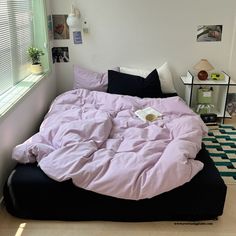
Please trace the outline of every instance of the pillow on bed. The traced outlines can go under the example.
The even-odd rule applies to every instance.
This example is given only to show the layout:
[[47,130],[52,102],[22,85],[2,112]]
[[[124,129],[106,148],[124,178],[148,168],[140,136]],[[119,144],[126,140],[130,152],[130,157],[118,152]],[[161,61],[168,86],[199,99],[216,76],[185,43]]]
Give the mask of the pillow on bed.
[[109,70],[108,73],[108,88],[107,93],[135,96],[142,98],[148,97],[151,98],[157,98],[162,97],[162,93],[158,74],[156,69],[155,69],[145,78],[144,78],[140,76],[132,75],[115,71]]
[[[167,62],[165,62],[161,67],[157,68],[161,85],[162,92],[165,93],[176,93],[176,91],[173,82],[172,75]],[[120,67],[120,72],[126,73],[129,74],[136,75],[140,76],[145,77],[150,73],[150,70],[137,69],[133,68],[124,67]]]
[[[96,72],[83,68],[78,65],[74,65],[73,68],[74,76],[74,80],[73,89],[76,89],[81,88],[96,91],[101,91],[105,92],[107,91],[108,79],[108,72],[102,73]],[[119,71],[119,69],[118,67],[113,69],[115,71]]]

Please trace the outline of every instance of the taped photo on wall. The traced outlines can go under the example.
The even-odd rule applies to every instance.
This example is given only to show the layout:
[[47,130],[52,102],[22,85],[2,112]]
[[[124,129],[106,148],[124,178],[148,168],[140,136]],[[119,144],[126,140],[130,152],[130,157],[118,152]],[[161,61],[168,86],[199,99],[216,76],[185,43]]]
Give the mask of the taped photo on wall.
[[221,41],[222,39],[222,37],[223,25],[199,25],[197,28],[197,42],[208,42]]
[[54,39],[56,40],[65,39],[69,39],[70,37],[69,32],[69,28],[66,22],[68,15],[52,15],[53,23],[53,31]]
[[65,63],[69,62],[69,51],[68,47],[56,47],[52,48],[52,55],[53,63]]
[[236,93],[229,93],[228,95],[226,108],[228,113],[233,117],[236,117]]

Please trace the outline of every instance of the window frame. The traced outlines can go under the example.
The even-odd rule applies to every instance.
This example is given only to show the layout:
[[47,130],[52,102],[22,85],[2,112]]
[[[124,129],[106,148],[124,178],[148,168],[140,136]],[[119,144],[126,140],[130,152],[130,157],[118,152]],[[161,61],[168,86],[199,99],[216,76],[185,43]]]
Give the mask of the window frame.
[[[44,67],[44,73],[41,75],[34,75],[30,74],[24,79],[19,82],[14,81],[14,84],[6,91],[0,95],[0,119],[9,111],[32,89],[43,79],[46,77],[48,77],[52,69],[52,64],[50,59],[49,61],[49,43],[47,23],[47,16],[46,5],[45,0],[32,0],[32,16],[34,24],[33,25],[34,37],[34,41],[35,41],[33,46],[40,48],[42,48],[45,53],[43,57],[42,63]],[[42,30],[37,30],[40,28]]]

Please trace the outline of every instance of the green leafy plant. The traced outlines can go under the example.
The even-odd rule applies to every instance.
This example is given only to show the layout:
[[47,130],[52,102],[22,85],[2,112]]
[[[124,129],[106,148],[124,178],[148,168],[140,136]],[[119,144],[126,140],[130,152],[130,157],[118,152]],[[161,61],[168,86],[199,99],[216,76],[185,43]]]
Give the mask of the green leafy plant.
[[27,51],[27,53],[30,57],[32,61],[32,64],[35,65],[40,64],[40,57],[44,55],[44,52],[40,49],[33,47],[29,47]]

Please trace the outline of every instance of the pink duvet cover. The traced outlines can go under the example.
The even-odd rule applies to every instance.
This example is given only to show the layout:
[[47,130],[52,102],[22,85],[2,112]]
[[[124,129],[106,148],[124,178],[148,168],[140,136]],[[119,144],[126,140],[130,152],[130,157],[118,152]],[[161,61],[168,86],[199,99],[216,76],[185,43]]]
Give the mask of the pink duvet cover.
[[[174,97],[162,99],[154,99],[150,98],[142,99],[136,97],[124,96],[78,89],[67,92],[57,97],[53,103],[40,128],[39,132],[20,145],[16,146],[13,152],[13,159],[23,163],[38,162],[39,167],[50,177],[58,181],[71,179],[76,186],[99,193],[115,197],[135,200],[149,198],[170,190],[186,183],[203,168],[203,164],[195,159],[196,155],[201,147],[202,136],[207,132],[207,128],[198,116],[178,97]],[[144,122],[137,117],[134,112],[147,107],[151,107],[163,114],[163,118],[152,122]]]

